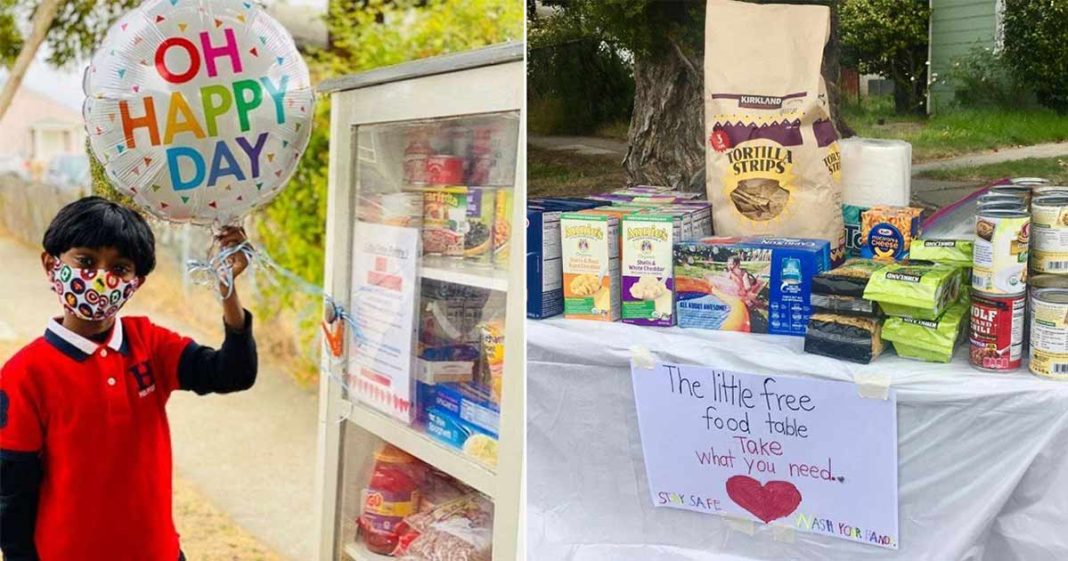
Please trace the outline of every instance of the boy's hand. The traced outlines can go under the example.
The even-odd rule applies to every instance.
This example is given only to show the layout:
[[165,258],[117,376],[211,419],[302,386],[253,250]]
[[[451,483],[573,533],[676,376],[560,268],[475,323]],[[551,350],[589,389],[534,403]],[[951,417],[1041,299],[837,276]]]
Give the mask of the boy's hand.
[[[222,229],[216,236],[215,241],[223,249],[237,245],[247,241],[247,237],[243,227],[227,226]],[[246,256],[243,252],[238,252],[227,258],[227,263],[231,268],[233,277],[236,279],[248,266],[248,261]]]

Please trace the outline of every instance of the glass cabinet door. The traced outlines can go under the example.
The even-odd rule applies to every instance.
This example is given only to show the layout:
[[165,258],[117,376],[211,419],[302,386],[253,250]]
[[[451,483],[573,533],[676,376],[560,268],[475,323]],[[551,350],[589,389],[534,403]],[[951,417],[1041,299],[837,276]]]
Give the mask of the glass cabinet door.
[[342,436],[342,474],[340,494],[339,550],[356,559],[402,553],[405,548],[470,548],[472,559],[489,559],[504,366],[505,314],[510,256],[512,234],[519,112],[506,112],[356,126],[350,308],[357,327],[350,336],[345,381],[353,412]]

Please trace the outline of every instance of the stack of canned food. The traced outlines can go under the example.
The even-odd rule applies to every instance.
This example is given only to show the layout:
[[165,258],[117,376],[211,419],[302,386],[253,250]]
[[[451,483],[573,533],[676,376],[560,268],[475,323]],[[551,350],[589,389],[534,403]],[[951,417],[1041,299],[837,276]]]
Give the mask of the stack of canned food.
[[1042,178],[1016,178],[1011,185],[993,187],[979,199],[975,222],[976,239],[973,258],[970,357],[973,365],[982,370],[1005,372],[1017,370],[1021,365],[1024,347],[1029,346],[1030,370],[1036,375],[1054,378],[1068,378],[1068,186],[1055,186]]

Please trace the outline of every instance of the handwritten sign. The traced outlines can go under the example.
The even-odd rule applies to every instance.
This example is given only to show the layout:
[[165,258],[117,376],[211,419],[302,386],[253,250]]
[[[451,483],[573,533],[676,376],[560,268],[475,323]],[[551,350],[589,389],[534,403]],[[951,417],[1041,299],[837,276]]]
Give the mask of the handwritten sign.
[[648,481],[654,505],[734,517],[894,549],[898,549],[897,454],[896,401],[892,390],[887,401],[860,398],[853,384],[780,375],[762,376],[703,367],[658,363],[651,370],[632,366],[632,376]]
[[406,423],[412,421],[412,345],[415,327],[414,318],[420,233],[418,229],[356,222],[354,229],[354,245],[352,271],[352,310],[359,329],[354,331],[349,353],[348,381],[351,390],[364,402]]

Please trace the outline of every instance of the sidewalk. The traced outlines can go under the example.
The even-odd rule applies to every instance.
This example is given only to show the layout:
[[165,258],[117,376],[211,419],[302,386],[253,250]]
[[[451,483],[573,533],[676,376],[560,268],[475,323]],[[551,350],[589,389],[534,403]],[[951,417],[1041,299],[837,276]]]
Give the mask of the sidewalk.
[[1061,142],[986,151],[964,155],[959,157],[928,162],[913,165],[912,170],[914,175],[937,169],[945,169],[963,167],[971,167],[989,164],[1032,158],[1050,158],[1064,156],[1068,156],[1068,142]]
[[[175,392],[168,406],[176,472],[255,538],[292,561],[313,560],[318,543],[314,507],[317,425],[317,394],[299,388],[284,371],[264,361],[262,352],[257,385],[250,391],[227,396],[198,396],[190,392]],[[49,315],[58,311],[58,302],[48,288],[40,263],[39,251],[0,234],[0,261],[6,266],[0,273],[0,294],[4,294],[4,306],[0,314],[0,341],[28,341],[40,336]],[[151,317],[159,324],[189,336],[206,345],[217,346],[221,341],[221,332],[210,335],[188,326],[181,318],[152,311]],[[128,315],[148,314],[151,278],[123,312]],[[247,559],[239,551],[232,559]]]

